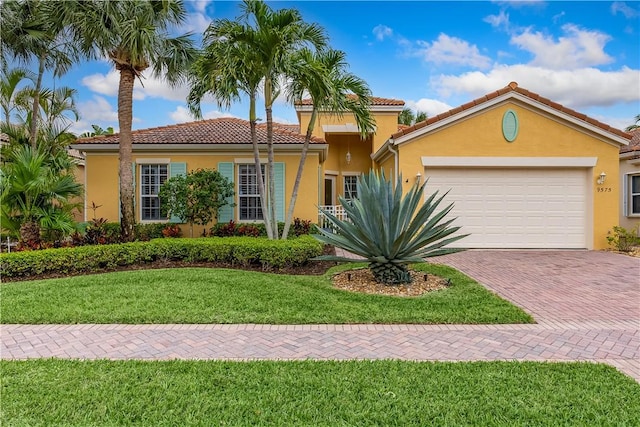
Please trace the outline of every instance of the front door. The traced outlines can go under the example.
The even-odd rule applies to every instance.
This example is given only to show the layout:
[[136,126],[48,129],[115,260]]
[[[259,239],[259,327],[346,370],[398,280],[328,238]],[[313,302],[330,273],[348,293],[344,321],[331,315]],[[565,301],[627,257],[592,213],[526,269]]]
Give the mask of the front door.
[[335,204],[335,196],[336,176],[326,176],[324,180],[324,206],[331,206]]

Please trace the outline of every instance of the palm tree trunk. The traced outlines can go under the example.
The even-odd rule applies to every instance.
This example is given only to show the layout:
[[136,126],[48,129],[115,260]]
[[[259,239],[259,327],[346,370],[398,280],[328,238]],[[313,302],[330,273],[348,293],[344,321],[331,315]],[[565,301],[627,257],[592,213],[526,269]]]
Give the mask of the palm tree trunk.
[[269,185],[268,192],[268,196],[271,221],[270,226],[272,227],[274,239],[279,239],[279,232],[277,222],[276,210],[275,189],[274,162],[273,133],[273,126],[272,105],[273,101],[272,84],[270,78],[265,78],[265,89],[264,93],[265,99],[265,107],[267,127],[267,176]]
[[312,136],[312,131],[315,126],[315,122],[317,117],[317,110],[314,108],[311,115],[310,121],[307,128],[304,145],[303,146],[300,159],[297,173],[285,221],[282,237],[283,240],[287,239],[293,215],[295,205],[297,200],[297,196],[307,156],[310,140]]
[[40,224],[36,221],[31,220],[23,223],[20,227],[20,237],[21,241],[29,246],[29,247],[34,248],[38,247],[41,242],[40,233]]
[[29,141],[31,146],[34,151],[37,147],[37,133],[39,116],[40,104],[40,93],[42,82],[43,75],[45,70],[45,53],[42,53],[39,58],[39,65],[38,74],[34,91],[32,109],[32,115],[31,119],[30,128]]
[[257,137],[256,124],[256,98],[254,93],[250,97],[250,111],[249,115],[251,136],[253,148],[256,173],[258,189],[261,203],[261,208],[262,212],[268,239],[274,239],[270,225],[269,212],[266,198],[264,182],[261,166],[259,149]]
[[132,162],[132,98],[135,76],[133,70],[126,67],[120,68],[120,77],[118,95],[118,118],[120,130],[119,145],[119,163],[121,218],[121,234],[122,240],[126,242],[133,240],[133,230],[135,222],[134,209],[134,196]]

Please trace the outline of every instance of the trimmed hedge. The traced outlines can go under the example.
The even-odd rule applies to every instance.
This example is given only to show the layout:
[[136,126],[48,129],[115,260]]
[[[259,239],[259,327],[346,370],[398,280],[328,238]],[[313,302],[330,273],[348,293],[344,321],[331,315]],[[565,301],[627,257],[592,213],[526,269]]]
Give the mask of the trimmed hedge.
[[70,274],[114,269],[122,266],[137,265],[158,261],[218,262],[244,266],[257,265],[267,270],[304,264],[312,258],[322,254],[323,244],[310,236],[302,236],[299,238],[282,241],[248,237],[155,239],[148,242],[136,242],[123,244],[99,245],[17,252],[0,255],[3,278],[25,278],[45,274]]

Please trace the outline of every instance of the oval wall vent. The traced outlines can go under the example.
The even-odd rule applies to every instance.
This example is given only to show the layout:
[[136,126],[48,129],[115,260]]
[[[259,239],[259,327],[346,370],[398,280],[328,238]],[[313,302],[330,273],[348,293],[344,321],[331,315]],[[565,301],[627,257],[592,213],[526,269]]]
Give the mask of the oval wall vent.
[[503,115],[502,126],[502,130],[504,138],[509,142],[513,142],[517,137],[519,125],[517,116],[515,111],[511,110],[507,110]]

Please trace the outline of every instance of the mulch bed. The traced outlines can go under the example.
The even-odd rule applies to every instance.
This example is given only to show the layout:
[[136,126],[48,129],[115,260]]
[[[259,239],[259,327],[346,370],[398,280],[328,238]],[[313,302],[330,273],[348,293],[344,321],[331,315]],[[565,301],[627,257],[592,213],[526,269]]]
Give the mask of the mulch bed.
[[353,292],[362,293],[392,296],[411,297],[419,296],[429,292],[445,289],[449,286],[447,280],[435,275],[410,270],[410,274],[412,278],[412,283],[404,285],[385,285],[376,282],[373,275],[369,269],[352,269],[333,275],[332,282],[336,288]]

